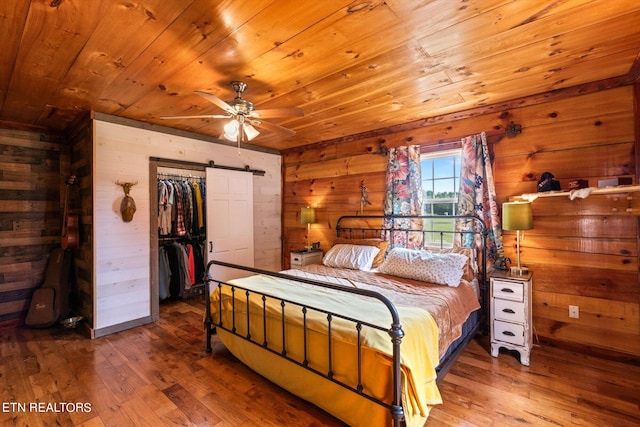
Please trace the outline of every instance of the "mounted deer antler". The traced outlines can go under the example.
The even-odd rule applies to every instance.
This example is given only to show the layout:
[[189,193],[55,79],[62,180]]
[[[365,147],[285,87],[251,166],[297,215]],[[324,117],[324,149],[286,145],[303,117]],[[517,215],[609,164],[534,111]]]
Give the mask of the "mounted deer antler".
[[135,202],[133,198],[129,196],[129,192],[134,185],[138,184],[138,181],[132,182],[125,182],[121,183],[118,179],[115,183],[123,188],[125,195],[121,203],[120,210],[122,216],[123,222],[128,222],[132,221],[136,208]]
[[118,185],[122,186],[125,194],[127,197],[129,194],[130,190],[133,186],[138,184],[138,181],[132,182],[125,182],[121,183],[118,179],[118,181],[114,182]]

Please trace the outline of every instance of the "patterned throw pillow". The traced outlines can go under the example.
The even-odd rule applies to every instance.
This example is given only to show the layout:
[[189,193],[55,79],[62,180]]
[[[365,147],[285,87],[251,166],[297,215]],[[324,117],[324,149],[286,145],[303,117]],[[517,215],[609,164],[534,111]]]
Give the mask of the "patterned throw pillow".
[[373,260],[380,250],[374,246],[343,244],[336,244],[326,254],[323,259],[323,264],[328,267],[343,268],[362,270],[368,270],[372,267]]
[[462,279],[466,280],[470,282],[477,276],[478,270],[478,264],[476,254],[476,250],[472,248],[468,247],[455,247],[451,248],[447,248],[435,249],[425,248],[431,252],[443,254],[448,253],[455,253],[464,255],[467,259],[467,260],[463,268],[463,274]]
[[382,273],[421,281],[455,287],[459,286],[463,273],[463,267],[467,261],[467,257],[463,255],[455,253],[438,254],[422,250],[415,250],[400,248],[393,248],[388,254],[385,260],[378,270]]

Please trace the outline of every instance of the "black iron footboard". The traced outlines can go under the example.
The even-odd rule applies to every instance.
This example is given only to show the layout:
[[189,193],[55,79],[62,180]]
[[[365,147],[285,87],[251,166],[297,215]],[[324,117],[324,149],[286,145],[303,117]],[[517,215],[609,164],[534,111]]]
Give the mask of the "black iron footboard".
[[[207,341],[207,352],[211,352],[211,335],[215,334],[216,328],[220,328],[251,343],[275,354],[371,401],[386,408],[390,411],[394,426],[400,426],[405,416],[402,404],[400,349],[404,334],[396,308],[388,298],[376,292],[312,280],[218,261],[212,261],[207,264],[205,283],[206,309],[205,322]],[[209,272],[212,265],[217,265],[313,285],[376,299],[386,306],[392,319],[391,325],[386,328],[316,307],[257,291],[213,279]],[[362,354],[361,327],[368,327],[384,331],[389,334],[393,349],[392,360],[393,402],[384,402],[366,393],[362,383],[363,376],[361,358]],[[348,384],[334,377],[331,363],[333,356],[331,329],[331,322],[337,318],[354,324],[354,330],[357,335],[357,385]],[[264,301],[268,299],[277,301],[282,308],[281,318],[282,330],[282,351],[271,349],[266,339],[262,342],[254,340],[250,334],[249,296],[258,295]],[[313,311],[327,317],[328,351],[327,359],[329,363],[327,372],[322,372],[309,366],[306,349],[307,338],[306,315]],[[298,307],[303,316],[304,358],[302,362],[288,356],[286,352],[285,317],[285,309],[289,306]],[[222,315],[218,316],[220,320],[215,323],[212,316],[210,298],[211,292],[220,292],[219,313],[222,313],[222,294],[224,286],[232,293],[232,323],[228,324],[222,322]],[[247,334],[241,334],[236,331],[236,295],[246,296],[246,312]],[[266,310],[263,303],[263,325],[266,325]]]

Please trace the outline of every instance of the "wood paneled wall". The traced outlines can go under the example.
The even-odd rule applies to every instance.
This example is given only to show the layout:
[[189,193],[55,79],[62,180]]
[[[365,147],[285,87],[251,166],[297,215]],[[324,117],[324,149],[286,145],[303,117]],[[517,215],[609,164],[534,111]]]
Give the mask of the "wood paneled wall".
[[[522,134],[512,138],[504,137],[492,146],[494,172],[498,202],[502,203],[519,194],[535,192],[537,180],[542,172],[551,171],[566,189],[570,179],[587,179],[593,187],[602,177],[629,176],[636,180],[634,121],[634,86],[624,86],[545,102],[522,103],[523,107],[511,108],[457,120],[452,118],[414,129],[381,136],[347,139],[338,143],[320,144],[299,150],[291,150],[283,154],[283,202],[284,265],[288,267],[288,251],[304,247],[306,240],[306,228],[299,222],[300,208],[307,205],[317,208],[318,223],[311,226],[311,241],[321,241],[321,248],[328,249],[333,241],[336,220],[342,215],[360,213],[360,184],[366,185],[371,203],[364,211],[369,214],[381,214],[386,160],[384,156],[376,154],[382,147],[393,147],[413,143],[449,149],[451,145],[441,143],[483,131],[489,133],[502,132],[511,120],[523,126]],[[601,350],[609,354],[624,357],[640,357],[640,287],[638,277],[638,216],[611,210],[615,207],[626,207],[628,202],[624,193],[620,195],[595,195],[573,201],[558,196],[534,201],[534,229],[526,232],[521,249],[521,260],[534,271],[534,325],[537,336],[543,340]],[[515,233],[504,232],[505,254],[515,260]],[[568,305],[580,306],[580,319],[569,319]],[[634,193],[630,203],[640,208],[640,193]]]
[[[33,291],[42,284],[48,254],[53,247],[60,245],[61,222],[66,181],[71,174],[77,175],[76,184],[69,188],[70,206],[79,213],[80,247],[74,250],[74,271],[71,298],[71,312],[85,317],[82,325],[93,337],[137,324],[150,310],[149,298],[134,300],[130,291],[135,283],[141,294],[148,295],[152,284],[148,281],[150,259],[149,196],[151,188],[148,177],[150,155],[183,161],[209,161],[242,168],[249,166],[264,170],[266,175],[254,177],[255,263],[258,268],[278,270],[281,264],[281,159],[278,155],[242,149],[241,157],[235,147],[212,143],[205,139],[174,135],[152,130],[95,120],[87,115],[76,123],[63,138],[22,130],[0,129],[0,327],[14,327],[24,322]],[[138,211],[132,223],[122,223],[118,209],[122,190],[114,181],[129,180],[141,183],[132,194],[136,200]],[[101,129],[117,127],[121,132],[101,133],[102,139],[96,137],[96,123],[101,123]],[[143,255],[133,256],[134,247]],[[108,260],[104,253],[113,254]],[[133,275],[133,270],[144,279]]]
[[93,255],[93,200],[94,196],[93,189],[93,128],[91,119],[88,115],[85,119],[79,122],[69,138],[71,147],[70,160],[70,172],[76,176],[76,183],[73,188],[70,206],[74,208],[79,218],[79,246],[74,252],[74,262],[75,280],[71,295],[71,306],[76,314],[82,316],[84,320],[81,324],[86,335],[90,335],[94,322]]
[[47,260],[51,249],[60,245],[61,225],[65,184],[69,169],[69,153],[61,138],[40,133],[18,130],[0,129],[0,327],[12,327],[23,323],[27,312],[33,291],[42,284]]

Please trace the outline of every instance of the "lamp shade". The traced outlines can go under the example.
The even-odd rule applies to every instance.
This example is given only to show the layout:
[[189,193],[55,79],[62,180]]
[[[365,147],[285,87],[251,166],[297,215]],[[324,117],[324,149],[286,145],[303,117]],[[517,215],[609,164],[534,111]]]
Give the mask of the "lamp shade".
[[247,136],[247,140],[250,141],[252,140],[259,135],[259,131],[252,126],[251,124],[246,124],[246,123],[243,125],[245,134]]
[[223,137],[228,140],[235,141],[237,138],[239,131],[239,123],[237,120],[233,119],[224,126],[224,128]]
[[316,213],[315,208],[312,208],[308,206],[306,207],[301,208],[301,214],[300,219],[302,224],[311,224],[316,222]]
[[502,229],[507,230],[529,230],[533,228],[533,220],[532,207],[530,202],[508,202],[502,204]]

